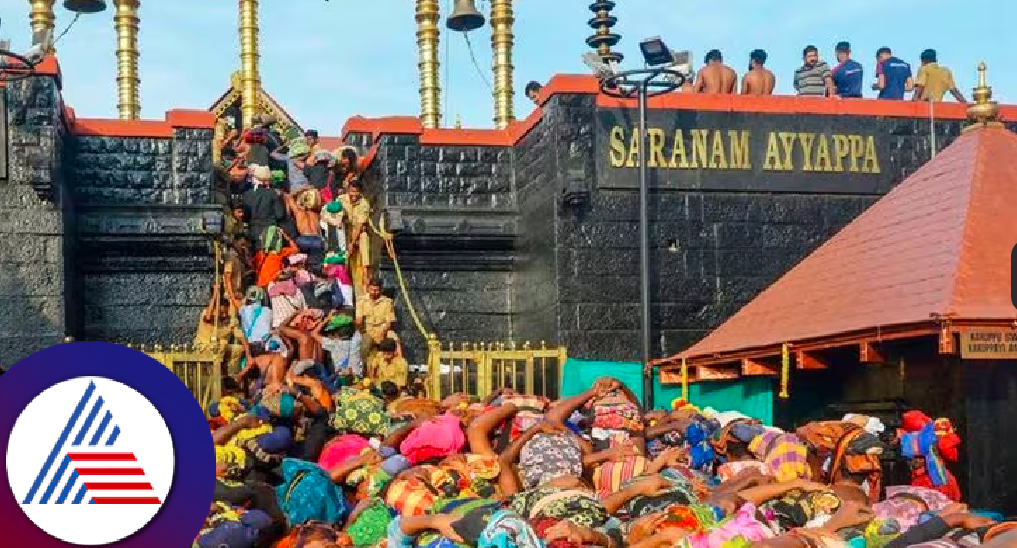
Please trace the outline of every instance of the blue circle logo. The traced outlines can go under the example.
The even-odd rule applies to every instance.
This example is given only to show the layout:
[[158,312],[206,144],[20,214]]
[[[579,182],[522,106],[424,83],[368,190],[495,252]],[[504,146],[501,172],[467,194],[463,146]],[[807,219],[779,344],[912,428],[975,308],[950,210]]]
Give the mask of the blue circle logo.
[[184,384],[168,368],[141,352],[110,343],[80,342],[54,346],[31,355],[0,376],[0,438],[6,451],[5,481],[0,482],[0,515],[4,515],[3,545],[46,547],[107,546],[119,548],[176,548],[192,545],[209,513],[215,482],[215,453],[211,433],[201,407]]

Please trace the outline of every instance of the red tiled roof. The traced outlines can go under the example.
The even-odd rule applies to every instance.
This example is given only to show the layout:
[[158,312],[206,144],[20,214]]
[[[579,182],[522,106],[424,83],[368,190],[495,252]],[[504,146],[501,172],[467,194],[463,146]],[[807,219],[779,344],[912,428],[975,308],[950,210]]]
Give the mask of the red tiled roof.
[[1017,161],[1017,135],[1001,127],[987,127],[966,132],[933,159],[816,250],[709,335],[675,358],[703,358],[750,349],[836,336],[862,330],[927,322],[936,314],[963,320],[1016,319],[1017,312],[1010,300],[1010,254],[1017,241]]

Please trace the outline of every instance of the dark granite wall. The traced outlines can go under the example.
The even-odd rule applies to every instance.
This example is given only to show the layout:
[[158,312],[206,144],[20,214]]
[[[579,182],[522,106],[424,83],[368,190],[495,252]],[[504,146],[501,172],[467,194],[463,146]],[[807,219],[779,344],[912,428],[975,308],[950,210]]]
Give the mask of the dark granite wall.
[[212,201],[212,130],[177,128],[171,138],[79,137],[74,140],[74,189],[77,209],[78,242],[84,256],[78,265],[77,286],[82,298],[80,336],[87,339],[137,343],[188,343],[193,339],[201,310],[208,302],[213,271],[209,239],[204,233],[203,216],[216,213]]
[[[500,147],[441,147],[421,145],[416,135],[381,136],[373,169],[365,178],[375,212],[386,212],[387,227],[398,230],[396,241],[399,261],[414,304],[426,329],[437,332],[445,342],[505,341],[512,336],[513,328],[511,310],[513,248],[516,220],[515,194],[512,184],[511,151]],[[426,358],[426,343],[413,322],[401,294],[393,262],[382,253],[380,274],[396,300],[401,332],[411,363],[423,363]],[[348,142],[356,146],[367,146],[370,142],[364,135],[352,135]]]
[[9,82],[5,87],[9,163],[6,179],[0,180],[0,268],[5,272],[0,281],[0,368],[6,368],[34,352],[62,341],[68,328],[68,265],[71,261],[69,239],[73,238],[73,231],[63,222],[71,205],[66,196],[61,166],[63,161],[63,144],[66,138],[57,78],[49,76]]
[[[712,173],[685,172],[697,182],[689,189],[652,189],[650,199],[651,293],[654,355],[671,355],[701,338],[878,199],[882,193],[901,181],[930,158],[927,120],[834,117],[810,123],[838,133],[877,134],[884,174],[879,190],[860,193],[852,187],[823,192],[771,192],[739,190],[731,177],[726,190],[700,190]],[[590,163],[608,153],[597,139],[596,111],[589,97],[555,96],[545,109],[545,118],[516,148],[516,175],[543,183],[532,189],[519,182],[520,224],[520,264],[514,310],[522,323],[538,327],[544,337],[567,345],[572,356],[596,359],[639,360],[639,207],[637,190],[604,185],[604,166]],[[568,162],[575,154],[592,159],[584,165],[589,183],[596,182],[588,205],[577,211],[559,207]],[[776,130],[789,123],[786,116],[727,114],[754,131]],[[940,122],[937,128],[939,149],[947,145],[960,133],[960,122]],[[807,187],[809,174],[787,175],[789,184]],[[550,288],[541,284],[553,272],[556,278]],[[726,129],[724,120],[712,120],[712,126]]]
[[68,131],[57,77],[42,75],[7,84],[5,90],[10,169],[0,184],[0,264],[7,274],[0,283],[0,366],[6,368],[33,352],[62,341],[65,337],[138,343],[179,343],[192,341],[201,308],[207,304],[213,266],[207,229],[214,229],[222,215],[210,204],[212,187],[212,130],[175,128],[172,135],[161,139],[75,136]]

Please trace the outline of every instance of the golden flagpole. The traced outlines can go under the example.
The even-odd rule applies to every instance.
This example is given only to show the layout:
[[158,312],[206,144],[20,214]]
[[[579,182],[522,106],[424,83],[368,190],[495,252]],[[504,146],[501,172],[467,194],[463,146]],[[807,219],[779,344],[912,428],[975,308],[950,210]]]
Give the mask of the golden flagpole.
[[117,39],[117,46],[116,53],[118,66],[117,77],[119,118],[132,120],[140,118],[140,81],[138,69],[138,60],[139,56],[138,41],[139,20],[138,13],[140,5],[140,0],[114,0],[115,9],[114,18],[114,23]]
[[[55,29],[55,19],[54,6],[55,0],[30,0],[30,12],[29,16],[32,33],[48,30],[53,33]],[[51,49],[50,54],[55,50]]]
[[421,120],[423,127],[431,129],[441,127],[441,90],[439,80],[439,51],[440,33],[438,25],[440,18],[439,0],[416,0],[416,10],[419,80],[420,78]]
[[259,53],[258,0],[240,0],[239,7],[240,63],[241,110],[242,122],[243,127],[250,127],[254,117],[258,111],[258,98],[261,88],[259,69]]
[[513,105],[514,96],[513,79],[514,68],[512,63],[514,39],[513,28],[514,21],[513,0],[491,0],[491,16],[490,21],[492,29],[491,39],[493,58],[495,115],[494,121],[496,127],[503,130],[514,120]]

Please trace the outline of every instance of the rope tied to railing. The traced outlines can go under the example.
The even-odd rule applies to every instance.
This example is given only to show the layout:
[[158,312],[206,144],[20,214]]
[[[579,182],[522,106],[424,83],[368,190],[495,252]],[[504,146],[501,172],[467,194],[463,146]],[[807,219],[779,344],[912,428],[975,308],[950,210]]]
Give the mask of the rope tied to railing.
[[408,311],[416,327],[422,336],[426,339],[431,339],[435,335],[427,331],[414,306],[410,297],[408,287],[398,259],[396,249],[394,243],[394,235],[386,230],[384,224],[384,217],[381,218],[380,227],[376,226],[372,218],[368,217],[368,223],[370,228],[376,235],[382,239],[384,243],[389,256],[392,261],[398,284]]

